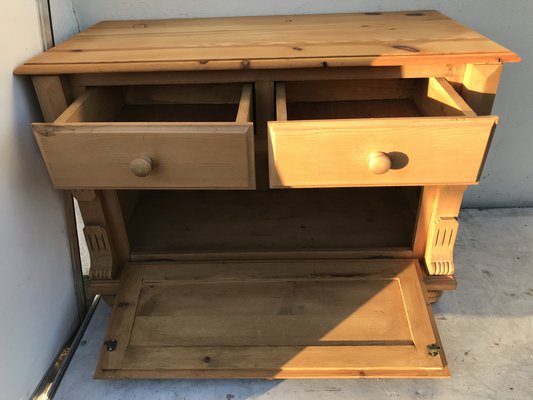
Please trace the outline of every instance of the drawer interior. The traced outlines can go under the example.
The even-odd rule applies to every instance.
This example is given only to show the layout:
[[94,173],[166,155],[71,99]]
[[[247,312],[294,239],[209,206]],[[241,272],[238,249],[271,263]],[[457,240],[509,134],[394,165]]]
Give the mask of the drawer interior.
[[90,88],[67,109],[58,119],[55,123],[84,122],[250,122],[252,114],[252,84],[234,83],[227,84],[195,84],[173,85],[149,85],[96,87]]
[[160,258],[165,259],[165,253],[214,258],[239,254],[243,257],[272,257],[276,255],[301,257],[304,253],[331,252],[349,253],[364,250],[386,251],[390,249],[411,249],[420,194],[420,187],[401,187],[397,188],[359,188],[258,191],[120,191],[119,196],[127,225],[127,231],[133,257],[138,260],[151,254],[162,254]]
[[375,79],[324,81],[307,81],[281,82],[276,84],[276,108],[278,121],[291,120],[308,120],[362,118],[385,118],[408,117],[437,116],[472,116],[476,114],[471,109],[444,78],[422,78],[418,79]]

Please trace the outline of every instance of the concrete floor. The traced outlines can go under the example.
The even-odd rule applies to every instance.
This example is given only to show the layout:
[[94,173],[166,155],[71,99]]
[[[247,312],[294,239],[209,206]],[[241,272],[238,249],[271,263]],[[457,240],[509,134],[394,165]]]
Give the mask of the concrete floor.
[[433,308],[453,377],[441,380],[388,380],[384,379],[364,380],[295,380],[277,381],[243,380],[95,381],[92,377],[104,333],[110,314],[110,308],[101,301],[86,332],[70,364],[54,398],[58,400],[82,399],[86,400],[143,399],[165,400],[192,399],[210,400],[273,399],[293,400],[340,399],[533,399],[533,209],[494,209],[490,210],[464,210],[460,216],[461,226],[455,253],[459,286],[456,292],[446,293]]

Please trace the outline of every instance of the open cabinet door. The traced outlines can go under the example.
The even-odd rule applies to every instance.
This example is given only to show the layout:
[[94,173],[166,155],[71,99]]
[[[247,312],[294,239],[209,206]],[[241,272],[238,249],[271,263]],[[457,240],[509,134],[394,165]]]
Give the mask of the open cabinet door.
[[95,374],[97,378],[321,378],[390,377],[446,377],[449,372],[416,260],[363,260],[359,261],[319,260],[314,261],[135,263],[128,264],[125,270]]

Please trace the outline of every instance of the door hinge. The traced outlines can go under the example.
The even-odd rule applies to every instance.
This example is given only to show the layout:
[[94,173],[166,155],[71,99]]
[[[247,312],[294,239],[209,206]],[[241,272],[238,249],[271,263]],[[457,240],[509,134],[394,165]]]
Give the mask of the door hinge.
[[438,344],[434,343],[435,344],[431,344],[427,345],[427,351],[429,356],[434,357],[438,355],[439,355],[441,348]]
[[117,341],[117,340],[112,339],[114,340],[108,340],[104,342],[104,344],[106,347],[108,352],[111,352],[115,350],[118,342]]

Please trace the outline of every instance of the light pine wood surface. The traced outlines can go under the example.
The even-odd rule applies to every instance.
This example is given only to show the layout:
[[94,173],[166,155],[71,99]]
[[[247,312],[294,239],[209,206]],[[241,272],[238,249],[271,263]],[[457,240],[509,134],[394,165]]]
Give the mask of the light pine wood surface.
[[420,279],[418,262],[411,260],[370,261],[317,261],[267,262],[131,264],[127,266],[105,340],[116,340],[117,348],[110,352],[104,345],[95,377],[100,378],[148,378],[154,376],[154,371],[167,378],[200,377],[253,377],[272,378],[326,376],[336,377],[397,376],[446,376],[450,373],[442,350],[435,355],[429,355],[428,345],[441,345]]
[[17,69],[17,74],[56,74],[94,72],[119,72],[228,69],[360,66],[389,66],[440,62],[443,57],[456,63],[493,62],[516,62],[520,58],[509,50],[436,11],[375,13],[306,15],[167,20],[121,21],[106,21],[98,23],[72,38],[29,61]]
[[[495,117],[474,118],[432,118],[424,119],[414,118],[302,121],[275,122],[269,124],[270,185],[274,188],[309,187],[398,186],[444,184],[473,184],[477,182],[484,156],[496,121]],[[393,167],[384,174],[376,174],[369,167],[369,156],[376,151],[388,153],[393,157]]]

